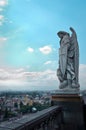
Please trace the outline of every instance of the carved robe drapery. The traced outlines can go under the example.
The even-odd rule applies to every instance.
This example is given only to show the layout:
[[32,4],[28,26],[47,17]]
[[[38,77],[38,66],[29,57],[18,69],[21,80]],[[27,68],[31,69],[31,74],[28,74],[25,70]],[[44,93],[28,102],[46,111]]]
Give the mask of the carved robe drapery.
[[79,49],[78,45],[77,38],[76,34],[73,28],[70,28],[70,29],[72,32],[72,36],[69,35],[69,33],[62,31],[58,32],[58,36],[60,37],[60,41],[59,56],[59,67],[57,71],[57,75],[60,81],[60,88],[79,88],[78,78],[79,70]]

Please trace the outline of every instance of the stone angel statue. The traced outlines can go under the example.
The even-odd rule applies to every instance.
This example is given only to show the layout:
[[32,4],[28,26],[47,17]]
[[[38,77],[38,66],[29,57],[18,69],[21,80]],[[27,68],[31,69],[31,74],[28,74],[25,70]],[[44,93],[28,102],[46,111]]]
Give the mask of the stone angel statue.
[[60,83],[59,88],[62,89],[66,89],[64,88],[71,89],[79,89],[80,85],[79,87],[79,77],[78,79],[79,75],[79,49],[78,45],[77,36],[75,30],[71,27],[70,26],[71,33],[72,31],[71,37],[70,34],[64,31],[59,31],[57,34],[60,39],[59,57],[59,68],[57,70],[57,75],[59,79]]

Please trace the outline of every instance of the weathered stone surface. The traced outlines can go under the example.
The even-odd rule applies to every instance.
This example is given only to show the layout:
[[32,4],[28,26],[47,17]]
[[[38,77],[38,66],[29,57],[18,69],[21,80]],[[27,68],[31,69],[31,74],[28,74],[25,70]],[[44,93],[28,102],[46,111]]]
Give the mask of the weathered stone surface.
[[63,123],[61,127],[61,130],[67,130],[65,129],[76,130],[85,130],[84,116],[82,115],[84,115],[83,112],[83,107],[84,103],[83,102],[83,98],[78,94],[72,94],[74,93],[70,94],[63,94],[57,93],[59,94],[55,93],[57,94],[52,94],[52,105],[56,105],[60,107],[62,107],[63,113]]
[[54,128],[60,127],[60,126],[62,123],[62,108],[57,106],[53,106],[51,107],[50,107],[41,111],[40,111],[36,113],[26,115],[22,117],[21,118],[11,122],[5,122],[2,124],[1,122],[0,126],[0,130],[55,130]]
[[62,31],[60,31],[56,34],[60,37],[60,41],[59,56],[59,68],[57,70],[57,75],[59,79],[60,83],[59,88],[62,89],[68,89],[66,90],[73,89],[79,89],[80,86],[79,85],[78,79],[79,73],[79,49],[77,39],[76,33],[74,29],[70,27],[70,29],[72,33],[71,37],[70,34],[66,32]]

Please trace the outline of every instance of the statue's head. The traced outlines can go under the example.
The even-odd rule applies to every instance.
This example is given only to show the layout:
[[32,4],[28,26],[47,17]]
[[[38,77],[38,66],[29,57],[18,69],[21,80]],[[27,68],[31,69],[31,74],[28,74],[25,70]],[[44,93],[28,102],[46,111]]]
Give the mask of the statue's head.
[[70,34],[64,31],[59,31],[57,34],[59,37],[60,38],[62,39],[65,35],[71,36],[69,35]]

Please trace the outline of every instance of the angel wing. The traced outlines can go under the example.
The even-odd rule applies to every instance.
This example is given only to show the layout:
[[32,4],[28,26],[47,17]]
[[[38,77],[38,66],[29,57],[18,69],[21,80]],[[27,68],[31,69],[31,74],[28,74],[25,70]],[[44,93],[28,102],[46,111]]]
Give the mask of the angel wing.
[[79,77],[79,48],[77,38],[77,36],[75,31],[71,26],[70,29],[72,33],[71,38],[70,37],[71,42],[74,46],[74,52],[75,50],[74,57],[74,66],[76,78],[76,83],[78,83]]

